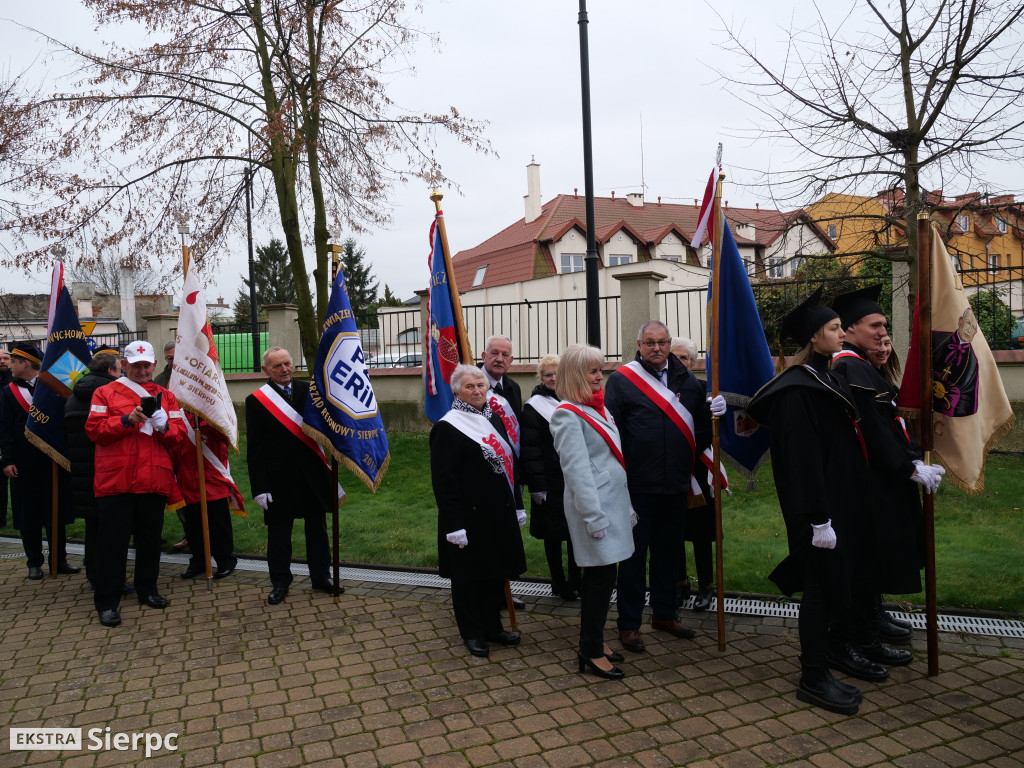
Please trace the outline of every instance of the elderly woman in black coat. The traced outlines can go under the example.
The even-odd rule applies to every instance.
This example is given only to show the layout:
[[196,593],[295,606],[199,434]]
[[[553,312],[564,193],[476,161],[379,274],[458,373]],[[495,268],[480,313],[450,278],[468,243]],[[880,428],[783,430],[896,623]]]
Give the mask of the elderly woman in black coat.
[[[555,391],[559,359],[558,355],[548,354],[540,360],[537,371],[540,382],[533,390],[530,398],[523,407],[521,422],[521,464],[523,480],[530,490],[531,506],[529,531],[532,537],[544,541],[544,548],[552,582],[552,593],[566,600],[577,600],[580,582],[580,570],[574,559],[563,504],[564,480],[550,430],[550,420],[560,401]],[[568,577],[563,566],[562,543],[567,543]]]
[[526,571],[525,553],[519,528],[527,521],[516,476],[516,458],[501,419],[492,413],[487,403],[488,382],[480,368],[466,364],[457,366],[450,380],[455,397],[451,410],[433,426],[430,437],[432,487],[438,507],[438,557],[440,574],[451,579],[452,600],[457,626],[468,650],[475,656],[488,656],[490,642],[506,645],[519,645],[520,634],[503,630],[501,616],[505,581]]

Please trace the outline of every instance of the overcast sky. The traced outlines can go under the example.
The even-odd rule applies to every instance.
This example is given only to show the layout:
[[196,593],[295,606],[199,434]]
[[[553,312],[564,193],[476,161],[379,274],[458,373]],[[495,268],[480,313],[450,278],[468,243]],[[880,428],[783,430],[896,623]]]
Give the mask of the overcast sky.
[[[454,143],[441,144],[438,155],[448,175],[461,185],[463,195],[448,191],[443,204],[452,253],[471,247],[522,217],[527,165],[533,157],[540,164],[543,201],[584,188],[581,116],[578,2],[571,0],[520,0],[514,4],[489,0],[425,0],[421,26],[440,33],[443,48],[438,54],[425,45],[408,56],[417,69],[416,79],[398,78],[392,86],[393,99],[412,111],[440,112],[454,104],[466,116],[491,121],[487,133],[499,157],[485,157]],[[735,185],[753,180],[750,170],[780,161],[767,143],[729,137],[750,126],[757,118],[730,95],[713,70],[736,71],[740,60],[724,49],[723,25],[707,4],[680,0],[592,0],[588,1],[595,191],[601,196],[645,190],[648,201],[689,202],[702,195],[718,141],[724,141],[725,198],[734,206],[749,206],[769,199],[763,190]],[[377,277],[404,299],[426,284],[428,231],[434,209],[427,190],[414,183],[394,190],[391,200],[394,222],[390,229],[359,237]],[[715,7],[765,53],[780,50],[792,18],[803,24],[811,4],[792,0],[717,0]],[[37,27],[63,40],[88,42],[91,23],[76,0],[4,1],[1,15]],[[210,301],[220,294],[230,302],[241,284],[239,274],[247,269],[244,241],[239,240],[208,287]],[[32,58],[38,42],[19,34],[14,41],[5,34],[6,66],[17,72]],[[48,287],[48,269],[31,280],[20,275],[3,280],[3,291],[47,291]],[[993,169],[992,191],[1021,191],[1012,169]],[[833,0],[823,3],[845,11],[848,0]],[[262,243],[271,237],[269,229],[256,237]]]

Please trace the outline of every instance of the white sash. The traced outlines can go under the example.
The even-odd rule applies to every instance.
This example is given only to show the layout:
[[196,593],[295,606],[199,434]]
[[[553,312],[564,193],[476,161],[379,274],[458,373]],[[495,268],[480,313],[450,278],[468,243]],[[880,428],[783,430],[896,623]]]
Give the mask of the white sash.
[[481,447],[485,460],[495,456],[500,460],[502,468],[510,490],[514,496],[514,474],[512,450],[507,442],[497,433],[489,420],[481,414],[473,414],[459,410],[449,410],[441,420],[449,423]]
[[492,412],[500,418],[504,425],[515,455],[518,457],[520,452],[520,434],[519,425],[514,412],[508,400],[496,393],[493,389],[489,389],[487,395],[487,401]]
[[24,410],[29,414],[33,401],[33,392],[26,387],[23,392],[21,387],[13,380],[9,385],[15,399]]
[[298,439],[319,455],[324,462],[329,464],[322,446],[303,432],[302,427],[304,423],[302,417],[284,397],[273,387],[268,383],[256,390],[272,408],[267,408],[268,412],[281,423]]
[[[145,397],[155,397],[139,384],[126,377],[121,377],[110,383],[113,385],[120,385],[128,389],[134,394],[139,397],[141,406],[141,399]],[[148,420],[143,422],[140,431],[143,434],[151,435],[153,432],[153,428],[151,424]],[[168,418],[176,418],[181,416],[181,412],[177,410],[175,411],[166,411]]]
[[[217,471],[220,476],[230,484],[234,485],[228,466],[224,465],[204,441],[202,448],[202,452],[204,457],[211,467]],[[194,427],[188,419],[184,417],[183,421],[186,427],[186,431],[188,438],[194,447],[196,443],[196,433]]]
[[545,421],[549,422],[555,410],[558,406],[559,402],[556,398],[546,395],[534,395],[525,403],[531,406]]
[[690,430],[691,437],[694,433],[693,418],[689,411],[682,405],[675,393],[670,390],[667,385],[662,383],[659,377],[654,376],[647,371],[638,361],[634,360],[624,366],[630,368],[654,390],[650,394],[657,396],[672,408]]

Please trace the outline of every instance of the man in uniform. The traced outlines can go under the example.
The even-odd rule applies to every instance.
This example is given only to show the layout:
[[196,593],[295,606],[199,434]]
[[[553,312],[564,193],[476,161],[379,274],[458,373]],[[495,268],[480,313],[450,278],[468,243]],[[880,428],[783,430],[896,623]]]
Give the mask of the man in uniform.
[[[652,627],[685,639],[693,638],[696,632],[678,622],[677,593],[688,495],[694,487],[692,479],[697,457],[711,444],[711,413],[702,383],[670,352],[671,334],[662,322],[651,320],[640,326],[635,359],[609,376],[604,400],[620,431],[631,502],[639,520],[633,530],[635,553],[618,567],[618,625],[622,647],[637,653],[646,648],[640,633],[647,581],[647,555],[650,550],[650,604],[653,610]],[[720,395],[714,403],[715,414],[725,413],[725,401]]]
[[134,537],[136,555],[134,584],[139,604],[163,610],[170,602],[157,591],[160,555],[160,539],[167,498],[176,493],[173,456],[177,444],[185,438],[185,429],[177,402],[172,393],[152,381],[156,356],[150,343],[139,340],[130,342],[125,349],[127,375],[94,390],[85,432],[96,445],[94,486],[99,524],[96,551],[97,574],[94,601],[101,625],[114,627],[121,622],[119,606],[125,579],[129,538]]
[[251,491],[256,502],[264,511],[268,534],[267,559],[272,588],[268,598],[268,604],[278,604],[286,598],[293,577],[290,570],[292,550],[291,536],[294,519],[303,519],[308,567],[313,589],[333,593],[334,587],[329,571],[331,556],[325,517],[336,501],[335,483],[325,456],[318,444],[302,432],[302,416],[308,396],[309,383],[293,379],[292,356],[283,348],[273,347],[264,352],[262,369],[268,376],[268,382],[246,399],[247,457]]
[[[522,398],[520,386],[507,374],[514,359],[511,339],[502,335],[493,335],[487,339],[479,366],[484,372],[489,387],[488,403],[493,413],[502,421],[515,455],[516,478],[517,517],[521,528],[526,522],[527,518],[521,496],[522,485],[519,479],[520,423],[522,412]],[[515,610],[525,610],[525,602],[515,595],[512,599]]]
[[46,529],[51,561],[56,558],[58,574],[77,574],[82,569],[68,565],[65,544],[65,525],[73,519],[70,477],[67,471],[58,468],[58,523],[56,532],[52,527],[52,459],[28,440],[25,431],[43,353],[34,343],[18,342],[11,353],[12,381],[0,391],[0,462],[4,476],[10,480],[10,487],[14,527],[20,531],[28,567],[28,578],[34,580],[42,579],[44,559],[42,545],[42,530]]
[[914,656],[908,651],[890,648],[882,643],[909,644],[911,632],[907,625],[897,624],[881,606],[881,593],[913,594],[921,591],[922,517],[918,483],[931,493],[939,484],[944,468],[923,465],[920,452],[914,450],[896,416],[893,389],[869,360],[867,352],[877,350],[887,335],[887,320],[878,301],[881,284],[840,295],[833,303],[845,333],[843,349],[834,356],[831,370],[847,380],[861,418],[859,424],[869,462],[871,510],[864,516],[857,561],[859,573],[853,583],[853,637],[833,636],[829,648],[829,664],[861,679],[878,681],[889,677],[885,667],[909,665]]

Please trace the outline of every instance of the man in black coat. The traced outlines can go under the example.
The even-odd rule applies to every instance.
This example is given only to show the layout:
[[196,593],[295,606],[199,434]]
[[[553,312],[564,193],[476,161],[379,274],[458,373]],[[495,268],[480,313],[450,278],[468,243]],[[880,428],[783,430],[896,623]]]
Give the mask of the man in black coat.
[[[618,625],[622,646],[633,652],[643,652],[645,645],[640,633],[647,581],[647,556],[650,549],[650,603],[653,613],[652,626],[681,638],[692,638],[696,633],[678,622],[677,594],[687,499],[696,458],[711,444],[711,415],[703,384],[670,352],[671,334],[663,323],[651,320],[643,324],[638,335],[636,359],[609,375],[604,400],[620,431],[631,502],[639,520],[633,530],[635,553],[618,567]],[[691,422],[687,426],[683,412],[688,412]],[[719,409],[724,412],[724,398]]]
[[96,389],[117,380],[121,375],[120,359],[116,350],[101,348],[90,361],[88,374],[79,379],[65,405],[64,429],[68,444],[72,489],[74,502],[75,516],[85,521],[84,561],[86,577],[93,586],[96,574],[95,551],[98,528],[98,519],[94,489],[95,463],[95,445],[85,432],[85,425],[89,415],[92,396]]
[[[12,380],[13,376],[10,369],[11,359],[10,352],[4,347],[0,345],[0,389],[7,386]],[[6,526],[8,514],[8,478],[0,472],[0,527]]]
[[0,465],[10,484],[14,525],[21,533],[24,550],[27,556],[28,579],[43,579],[42,530],[46,529],[51,561],[56,558],[58,574],[78,574],[82,569],[68,565],[65,544],[65,525],[71,520],[71,508],[69,475],[66,471],[58,469],[58,523],[56,532],[52,527],[51,509],[53,488],[52,475],[52,459],[27,439],[25,430],[43,354],[41,350],[31,343],[18,342],[12,352],[13,381],[0,391]]
[[265,523],[268,529],[268,568],[273,589],[268,597],[268,603],[276,604],[284,601],[293,578],[290,570],[292,526],[295,519],[304,520],[307,561],[313,589],[333,593],[334,587],[329,571],[331,556],[325,517],[336,501],[336,485],[322,451],[316,443],[301,432],[302,416],[308,396],[309,383],[293,379],[293,362],[288,350],[274,346],[264,353],[262,368],[269,378],[266,384],[246,399],[246,414],[249,480],[254,500],[265,512]]

